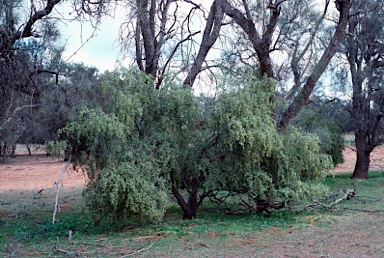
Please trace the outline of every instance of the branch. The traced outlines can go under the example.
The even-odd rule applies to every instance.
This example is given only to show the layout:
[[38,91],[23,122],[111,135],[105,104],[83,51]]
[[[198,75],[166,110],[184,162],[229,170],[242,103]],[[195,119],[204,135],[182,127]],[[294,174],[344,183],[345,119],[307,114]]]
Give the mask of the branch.
[[336,3],[340,8],[340,15],[338,24],[334,34],[330,41],[329,45],[324,52],[321,58],[314,68],[311,74],[308,78],[303,88],[296,97],[288,108],[284,113],[280,121],[278,126],[280,130],[284,130],[297,115],[306,104],[316,84],[320,77],[323,73],[330,62],[332,58],[338,49],[339,45],[345,34],[349,18],[349,11],[351,7],[350,0],[337,0]]
[[246,13],[247,19],[252,20],[252,17],[250,11],[249,6],[246,0],[242,0],[244,8]]
[[[339,192],[330,194],[324,199],[320,201],[314,200],[313,199],[312,203],[306,206],[306,209],[311,208],[319,208],[317,207],[324,208],[330,210],[337,204],[344,200],[347,200],[354,197],[356,194],[356,188],[354,184],[354,189],[347,189],[339,190]],[[326,202],[337,197],[333,202],[327,203]],[[341,194],[340,198],[337,198],[339,196]]]
[[170,63],[173,57],[177,51],[177,50],[184,42],[189,40],[194,36],[200,33],[200,30],[189,35],[185,38],[179,41],[174,48],[165,64],[162,70],[160,78],[160,84],[164,77],[166,70]]
[[26,108],[35,108],[39,106],[38,104],[33,104],[29,105],[26,105],[18,107],[16,107],[13,111],[11,116],[2,123],[2,127],[0,127],[1,128],[6,126],[13,118],[16,114],[18,112]]
[[153,245],[153,243],[151,243],[148,247],[142,248],[130,254],[125,255],[121,256],[121,258],[133,256],[145,251],[151,249]]
[[299,39],[297,37],[295,44],[293,54],[291,60],[291,67],[294,77],[294,85],[292,88],[285,97],[286,100],[290,100],[296,94],[300,87],[300,79],[301,75],[299,69],[299,62],[302,60],[312,44],[314,40],[318,30],[322,22],[325,18],[329,4],[329,1],[327,1],[324,9],[323,13],[316,22],[314,28],[311,30],[310,37],[307,43],[301,53],[298,53],[298,43]]
[[184,0],[184,2],[191,4],[194,6],[195,6],[195,8],[202,10],[201,5],[199,4],[197,4],[193,2],[190,0]]
[[49,15],[52,11],[55,5],[57,5],[62,0],[47,0],[47,3],[44,9],[37,11],[34,15],[30,16],[29,20],[27,22],[22,31],[18,31],[12,36],[11,41],[12,45],[17,40],[22,38],[34,36],[33,33],[32,28],[36,21],[37,21]]
[[55,201],[55,207],[53,215],[52,223],[54,224],[56,220],[55,218],[57,210],[58,208],[60,212],[60,210],[59,203],[58,205],[59,192],[61,184],[61,182],[65,172],[70,164],[72,156],[73,155],[70,155],[68,161],[62,170],[60,175],[59,178],[59,179],[56,183],[57,189]]
[[58,83],[58,79],[59,73],[57,72],[44,69],[39,69],[35,71],[31,73],[30,72],[29,79],[30,79],[35,75],[45,73],[51,74],[55,75],[55,80],[57,85]]
[[195,61],[190,70],[183,84],[192,87],[197,75],[201,72],[201,68],[204,61],[209,51],[219,36],[224,15],[221,2],[223,0],[215,0],[212,5],[207,19],[207,23],[204,31],[202,40],[199,51],[195,59]]
[[[233,7],[229,1],[225,0],[220,0],[223,11],[237,23],[244,31],[247,35],[253,46],[257,54],[259,60],[261,73],[265,74],[269,77],[274,78],[273,68],[271,59],[269,55],[272,36],[277,24],[278,17],[280,13],[279,11],[273,11],[269,22],[264,33],[261,38],[258,32],[257,32],[255,24],[252,20],[247,18],[241,11]],[[280,9],[279,5],[283,2],[279,2],[276,8]]]

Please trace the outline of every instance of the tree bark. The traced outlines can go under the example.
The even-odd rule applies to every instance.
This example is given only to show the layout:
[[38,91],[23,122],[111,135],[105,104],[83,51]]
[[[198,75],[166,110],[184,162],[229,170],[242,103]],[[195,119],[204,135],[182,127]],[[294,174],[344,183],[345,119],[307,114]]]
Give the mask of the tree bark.
[[[256,53],[259,60],[260,66],[260,74],[266,74],[269,78],[274,78],[274,75],[272,63],[270,55],[270,48],[272,40],[273,33],[276,27],[279,15],[280,15],[280,5],[283,1],[279,5],[274,8],[270,8],[271,12],[271,16],[265,30],[261,36],[258,32],[255,24],[250,16],[249,12],[245,15],[238,9],[234,7],[226,0],[221,1],[222,8],[226,15],[234,19],[235,22],[242,28],[249,38]],[[248,6],[246,1],[243,1],[243,5],[246,10],[248,10]]]
[[370,163],[370,155],[373,149],[367,142],[365,138],[366,138],[366,133],[362,130],[357,130],[355,133],[356,152],[357,158],[352,176],[350,177],[353,179],[368,179],[368,175]]
[[15,158],[16,156],[15,151],[16,153],[16,144],[13,144],[11,148],[10,158],[11,156],[11,158]]
[[212,5],[207,19],[207,23],[204,31],[202,41],[200,45],[199,51],[191,68],[187,76],[184,81],[184,85],[192,87],[195,81],[197,76],[202,70],[202,65],[205,60],[208,53],[211,48],[216,41],[220,34],[221,26],[223,18],[223,11],[221,5],[221,0],[215,0]]
[[198,206],[197,203],[197,191],[189,195],[187,203],[184,199],[184,198],[179,191],[176,186],[172,185],[172,192],[176,199],[179,205],[183,211],[183,219],[187,219],[189,220],[195,218],[196,218]]
[[144,45],[145,59],[145,66],[144,70],[146,74],[150,74],[155,78],[157,70],[157,64],[153,62],[155,61],[155,57],[156,41],[153,26],[154,22],[150,19],[155,17],[153,13],[154,11],[152,2],[155,0],[137,0],[138,18]]

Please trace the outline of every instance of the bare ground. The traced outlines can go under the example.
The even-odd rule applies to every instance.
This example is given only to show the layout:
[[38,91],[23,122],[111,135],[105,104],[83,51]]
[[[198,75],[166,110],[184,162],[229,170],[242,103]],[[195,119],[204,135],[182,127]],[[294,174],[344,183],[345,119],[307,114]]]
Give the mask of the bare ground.
[[[336,173],[340,173],[351,172],[353,171],[356,160],[356,151],[354,147],[345,147],[344,152],[343,150],[344,163],[337,166],[335,170]],[[384,146],[377,146],[371,154],[371,162],[370,169],[373,170],[384,170]]]
[[[5,164],[0,164],[0,191],[15,190],[35,190],[48,189],[54,187],[59,178],[60,174],[67,162],[49,157],[47,157],[41,151],[30,156],[23,152],[20,154],[16,155],[16,158],[8,158]],[[62,182],[62,187],[68,189],[80,187],[85,185],[86,179],[82,172],[76,171],[70,168],[69,168],[64,175]]]

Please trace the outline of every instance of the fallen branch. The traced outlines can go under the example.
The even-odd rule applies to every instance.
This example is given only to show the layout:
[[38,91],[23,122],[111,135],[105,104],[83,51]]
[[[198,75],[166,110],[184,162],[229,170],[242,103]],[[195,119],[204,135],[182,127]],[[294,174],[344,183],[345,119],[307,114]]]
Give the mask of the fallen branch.
[[56,252],[60,252],[66,254],[66,255],[71,257],[75,256],[79,256],[83,254],[87,254],[90,252],[83,252],[69,251],[62,249],[60,249],[60,248],[56,246],[56,248],[55,246]]
[[67,251],[63,249],[61,249],[56,246],[56,251],[58,252],[65,253],[67,255],[73,255],[74,253],[75,252],[69,251]]
[[145,251],[150,249],[153,245],[153,242],[150,246],[143,248],[140,249],[132,253],[122,256],[121,257],[121,258],[133,256]]
[[[356,188],[354,184],[354,189],[343,189],[336,193],[332,193],[322,200],[321,201],[317,200],[313,200],[312,203],[306,206],[306,209],[311,208],[319,208],[317,207],[324,208],[330,210],[337,204],[344,200],[347,200],[354,197],[356,194]],[[330,201],[334,199],[336,200],[332,201]],[[342,195],[341,196],[341,197],[338,196]]]
[[55,218],[58,208],[60,212],[60,208],[58,202],[59,196],[59,192],[61,184],[61,182],[65,172],[70,164],[72,156],[70,155],[68,160],[66,164],[62,170],[58,181],[56,183],[57,189],[55,201],[55,207],[53,215],[53,219],[52,220],[53,224],[56,222]]

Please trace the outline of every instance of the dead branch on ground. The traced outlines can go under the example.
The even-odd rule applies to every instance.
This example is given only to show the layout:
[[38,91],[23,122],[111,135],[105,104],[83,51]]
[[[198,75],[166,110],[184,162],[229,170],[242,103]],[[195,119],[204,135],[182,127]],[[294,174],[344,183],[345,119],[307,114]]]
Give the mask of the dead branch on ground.
[[132,253],[122,256],[120,257],[123,258],[133,256],[145,251],[150,249],[151,247],[152,249],[153,243],[150,243],[152,244],[147,247],[143,248],[142,248]]
[[353,184],[354,188],[352,189],[340,189],[338,192],[332,193],[320,200],[313,200],[310,204],[305,207],[307,209],[322,209],[333,210],[335,205],[341,202],[341,201],[348,200],[356,196],[356,186],[354,185]]

